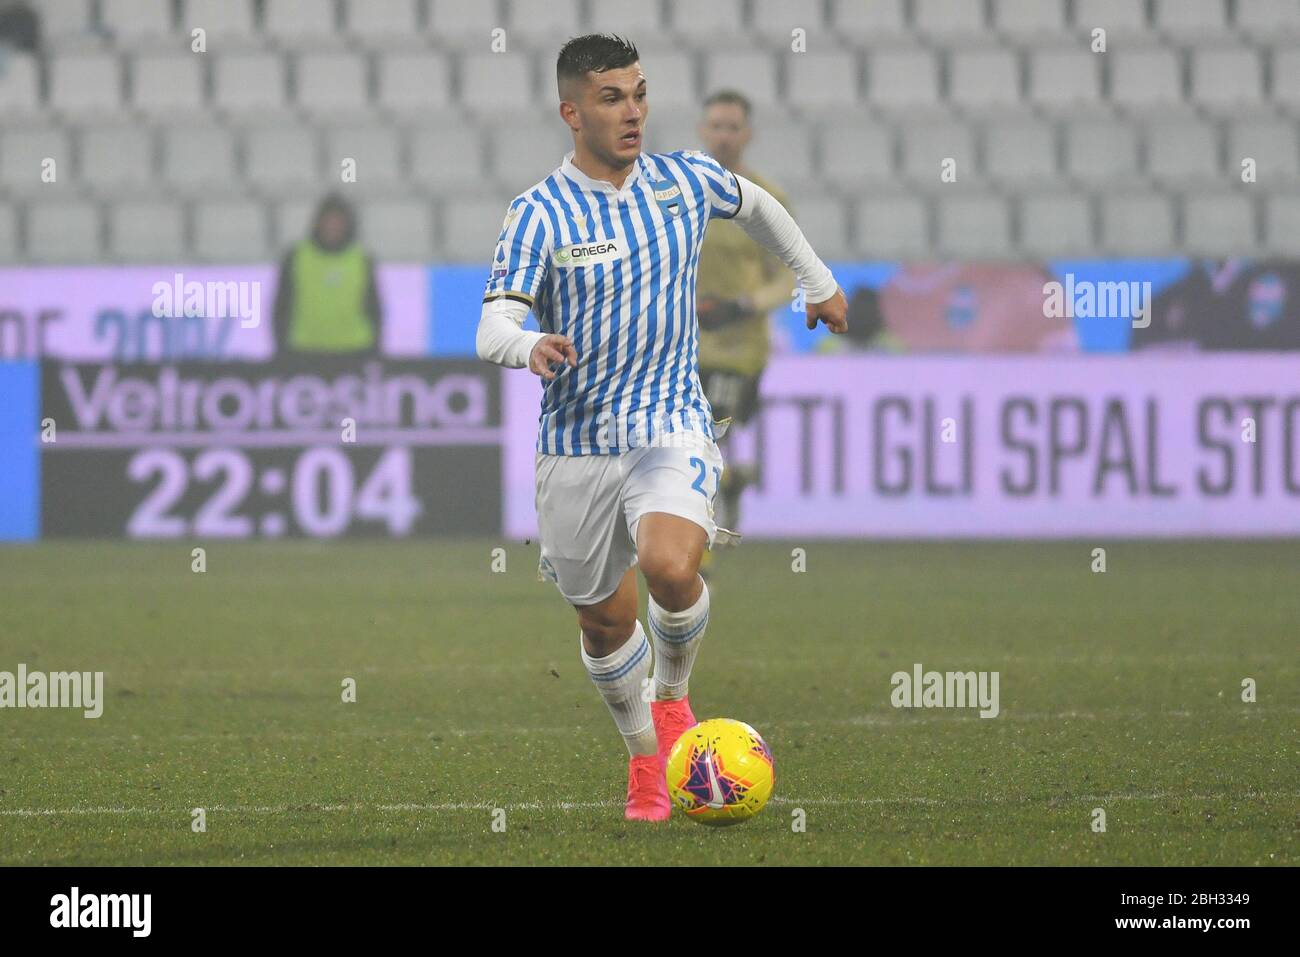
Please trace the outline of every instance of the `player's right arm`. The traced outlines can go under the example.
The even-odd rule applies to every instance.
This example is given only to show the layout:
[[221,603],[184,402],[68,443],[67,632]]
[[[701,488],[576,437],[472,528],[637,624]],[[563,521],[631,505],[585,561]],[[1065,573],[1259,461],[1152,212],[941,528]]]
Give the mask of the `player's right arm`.
[[567,336],[524,330],[522,326],[547,276],[552,247],[549,223],[546,214],[523,196],[511,203],[494,254],[476,337],[476,349],[480,358],[510,368],[527,368],[546,379],[556,378],[550,366],[555,362],[577,365],[576,351]]

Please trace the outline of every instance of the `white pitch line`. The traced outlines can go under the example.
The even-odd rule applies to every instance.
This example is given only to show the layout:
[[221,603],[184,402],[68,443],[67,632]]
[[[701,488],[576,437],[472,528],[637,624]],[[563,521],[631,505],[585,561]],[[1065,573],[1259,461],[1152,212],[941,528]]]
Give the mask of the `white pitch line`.
[[[840,807],[888,805],[953,807],[983,804],[1103,804],[1109,802],[1179,800],[1186,801],[1255,800],[1281,798],[1300,798],[1300,792],[1284,791],[1206,794],[1186,794],[1170,791],[1146,793],[1072,796],[1067,798],[1003,796],[964,800],[942,799],[923,796],[866,798],[807,798],[773,797],[769,803],[794,807]],[[303,813],[377,812],[384,813],[433,813],[463,811],[492,811],[498,809],[509,811],[569,811],[619,807],[622,801],[601,801],[518,802],[514,803],[467,802],[372,804],[290,805],[241,806],[213,805],[202,808],[207,812],[240,815]],[[119,816],[169,816],[188,817],[191,808],[100,807],[0,809],[0,817]]]
[[[1257,720],[1276,714],[1300,714],[1300,707],[1261,705],[1256,713],[1176,710],[1156,712],[1128,709],[1094,711],[1020,712],[1005,710],[995,719],[978,719],[978,709],[903,709],[887,712],[874,712],[846,718],[759,720],[755,726],[765,729],[796,729],[821,727],[910,726],[939,723],[968,722],[982,726],[991,722],[1027,722],[1077,720],[1229,717]],[[477,728],[421,729],[343,729],[310,733],[298,731],[268,731],[182,732],[163,734],[53,735],[49,737],[5,736],[5,742],[36,744],[99,744],[118,741],[150,744],[154,742],[216,740],[326,741],[332,737],[401,738],[409,737],[444,738],[497,735],[525,738],[531,735],[582,735],[584,729],[576,726],[531,727],[527,726],[497,726]],[[600,733],[595,729],[586,729],[594,735]]]

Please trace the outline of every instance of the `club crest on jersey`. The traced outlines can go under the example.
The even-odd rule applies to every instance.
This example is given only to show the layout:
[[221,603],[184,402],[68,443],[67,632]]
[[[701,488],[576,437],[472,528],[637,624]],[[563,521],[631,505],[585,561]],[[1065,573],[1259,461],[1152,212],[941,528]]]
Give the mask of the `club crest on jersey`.
[[622,259],[622,251],[618,242],[606,240],[594,242],[573,244],[557,248],[553,256],[553,264],[560,268],[573,268],[591,265],[613,263]]
[[656,201],[665,214],[675,216],[681,215],[683,210],[680,186],[668,179],[651,184]]

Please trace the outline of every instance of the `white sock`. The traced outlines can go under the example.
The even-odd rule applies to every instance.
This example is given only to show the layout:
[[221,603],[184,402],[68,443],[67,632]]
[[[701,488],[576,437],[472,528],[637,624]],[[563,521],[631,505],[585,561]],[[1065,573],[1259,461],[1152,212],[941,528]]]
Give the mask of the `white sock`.
[[709,591],[706,583],[696,603],[688,609],[676,612],[665,610],[650,596],[648,604],[650,629],[654,640],[656,696],[658,700],[678,700],[687,696],[689,676],[708,622],[709,608]]
[[621,647],[607,656],[594,658],[587,654],[580,635],[580,650],[583,663],[604,700],[632,756],[657,754],[657,742],[649,702],[643,692],[643,683],[650,677],[652,661],[650,644],[638,619],[634,632]]

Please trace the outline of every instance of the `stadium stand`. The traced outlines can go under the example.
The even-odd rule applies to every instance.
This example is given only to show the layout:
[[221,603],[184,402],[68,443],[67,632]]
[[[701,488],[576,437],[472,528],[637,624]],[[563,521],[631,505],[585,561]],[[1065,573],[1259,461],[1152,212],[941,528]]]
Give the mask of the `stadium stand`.
[[[555,166],[569,143],[554,109],[553,58],[564,37],[591,29],[620,29],[640,44],[651,87],[650,147],[693,148],[697,105],[712,89],[734,85],[757,104],[752,165],[788,188],[811,233],[831,256],[881,257],[1072,255],[1185,251],[1243,255],[1294,249],[1300,97],[1300,0],[723,0],[703,5],[671,0],[44,0],[40,55],[0,51],[0,262],[276,259],[286,233],[262,203],[302,204],[338,186],[342,160],[356,159],[364,231],[380,255],[432,261],[481,261],[507,201]],[[1241,163],[1247,156],[1257,163],[1258,183],[1241,183]],[[1107,30],[1108,53],[1090,51],[1092,30]],[[191,52],[191,30],[206,30],[207,53]],[[56,160],[57,182],[40,181],[41,162]],[[939,179],[946,159],[956,161],[956,184]],[[804,30],[805,53],[790,49],[795,30]],[[491,51],[496,28],[506,49]]]

